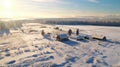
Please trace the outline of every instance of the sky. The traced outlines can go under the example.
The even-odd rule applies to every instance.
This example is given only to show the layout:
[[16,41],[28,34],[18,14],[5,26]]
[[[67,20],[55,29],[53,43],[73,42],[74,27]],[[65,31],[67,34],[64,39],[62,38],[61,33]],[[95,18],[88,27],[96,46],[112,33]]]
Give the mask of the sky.
[[83,16],[101,16],[114,15],[118,15],[116,16],[120,15],[120,0],[0,0],[0,18],[16,18],[14,19],[23,18],[77,18]]

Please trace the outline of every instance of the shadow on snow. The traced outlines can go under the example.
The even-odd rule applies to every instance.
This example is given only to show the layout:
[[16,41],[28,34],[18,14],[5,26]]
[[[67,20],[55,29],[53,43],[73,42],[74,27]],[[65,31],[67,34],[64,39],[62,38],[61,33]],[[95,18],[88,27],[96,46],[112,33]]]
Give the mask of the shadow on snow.
[[70,40],[66,41],[62,41],[62,42],[71,46],[76,46],[80,43]]

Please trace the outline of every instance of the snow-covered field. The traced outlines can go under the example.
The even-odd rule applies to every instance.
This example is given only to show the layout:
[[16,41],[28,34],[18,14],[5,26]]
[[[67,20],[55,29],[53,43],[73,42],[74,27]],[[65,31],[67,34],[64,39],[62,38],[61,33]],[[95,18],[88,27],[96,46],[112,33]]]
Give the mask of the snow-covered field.
[[[0,67],[42,67],[120,67],[120,27],[114,27],[96,26],[75,26],[57,25],[58,26],[50,25],[42,25],[38,23],[26,23],[28,24],[23,24],[23,26],[21,29],[25,31],[23,32],[20,30],[10,30],[11,33],[7,36],[7,35],[0,37]],[[74,38],[78,37],[75,34],[76,29],[78,29],[79,27],[80,33],[90,35],[102,35],[107,37],[107,41],[91,40],[82,41],[78,41]],[[72,36],[69,37],[69,41],[62,41],[64,42],[56,41],[55,38],[56,34],[63,34],[61,33],[67,34],[68,29],[72,29],[73,33]],[[43,30],[46,32],[44,33],[49,33],[51,34],[45,34],[44,38],[41,34],[41,30]],[[60,30],[54,28],[59,26]]]

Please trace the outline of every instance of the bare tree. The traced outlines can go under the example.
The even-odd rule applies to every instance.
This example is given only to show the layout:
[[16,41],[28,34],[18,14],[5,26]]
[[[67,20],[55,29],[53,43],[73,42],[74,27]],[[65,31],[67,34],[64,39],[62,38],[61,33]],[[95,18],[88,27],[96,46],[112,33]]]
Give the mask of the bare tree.
[[42,30],[41,33],[42,36],[46,35],[45,34],[44,30]]
[[70,28],[68,31],[68,35],[71,36],[72,32],[72,30]]
[[76,35],[79,35],[79,29],[76,30]]

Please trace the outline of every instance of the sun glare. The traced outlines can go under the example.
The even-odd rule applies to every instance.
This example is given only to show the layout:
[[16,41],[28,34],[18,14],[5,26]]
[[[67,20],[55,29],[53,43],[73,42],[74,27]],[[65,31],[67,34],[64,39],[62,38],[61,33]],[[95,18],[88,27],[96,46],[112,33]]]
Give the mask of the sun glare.
[[11,9],[13,5],[12,0],[3,0],[3,7],[6,9]]
[[4,9],[2,9],[4,17],[8,18],[12,18],[13,14],[14,6],[14,0],[2,0],[2,8]]

